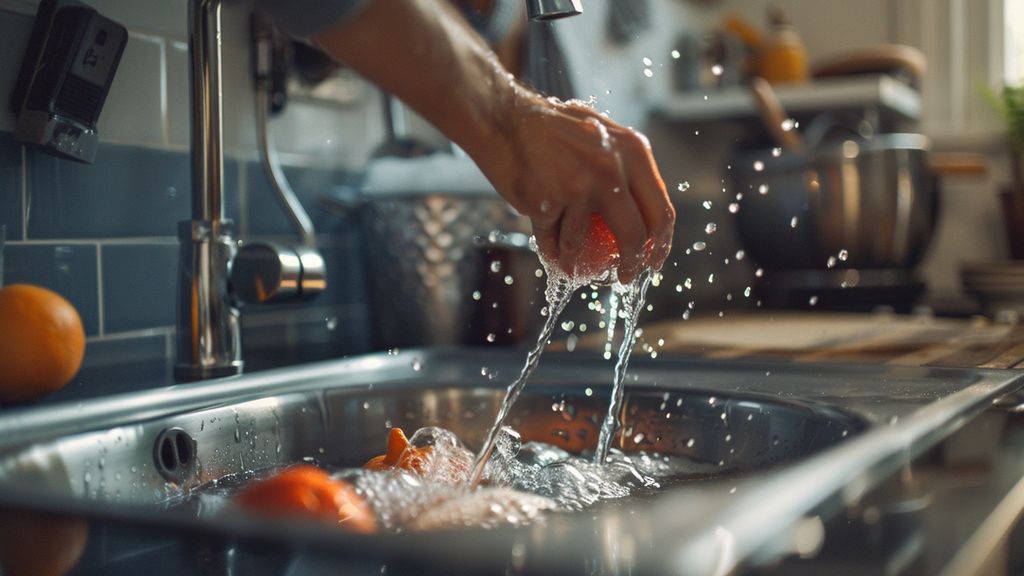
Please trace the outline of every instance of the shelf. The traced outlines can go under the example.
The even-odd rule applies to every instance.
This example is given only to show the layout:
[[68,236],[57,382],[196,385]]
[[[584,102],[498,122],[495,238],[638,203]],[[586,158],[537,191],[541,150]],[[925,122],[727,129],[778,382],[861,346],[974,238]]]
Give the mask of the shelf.
[[[921,109],[921,98],[917,90],[887,75],[842,77],[820,79],[808,84],[788,87],[784,86],[775,89],[780,101],[788,115],[794,115],[841,109],[877,109],[881,112],[889,112],[909,120],[918,120]],[[664,118],[682,122],[694,122],[739,119],[757,116],[757,111],[753,99],[746,87],[734,87],[725,89],[672,95],[655,107],[655,112]]]

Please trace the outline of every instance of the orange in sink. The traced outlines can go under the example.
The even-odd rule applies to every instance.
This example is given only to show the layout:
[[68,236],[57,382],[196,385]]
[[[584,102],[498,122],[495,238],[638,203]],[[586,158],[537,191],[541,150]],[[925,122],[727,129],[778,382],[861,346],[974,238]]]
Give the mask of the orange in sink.
[[287,469],[277,474],[249,485],[235,496],[235,501],[250,510],[270,515],[312,517],[338,523],[340,527],[351,532],[366,534],[376,532],[376,519],[370,507],[349,483],[331,478],[324,470],[312,465],[299,465]]
[[425,470],[426,460],[431,451],[431,446],[417,447],[411,446],[407,438],[401,428],[394,427],[390,430],[387,442],[386,453],[372,458],[362,468],[377,471],[399,468],[412,472],[423,474]]

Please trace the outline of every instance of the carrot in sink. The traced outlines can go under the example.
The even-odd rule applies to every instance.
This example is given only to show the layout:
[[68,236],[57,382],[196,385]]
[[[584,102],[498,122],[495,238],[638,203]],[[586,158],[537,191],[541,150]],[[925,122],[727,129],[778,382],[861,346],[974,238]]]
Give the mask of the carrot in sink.
[[408,471],[423,474],[425,470],[426,460],[432,450],[430,446],[419,447],[411,446],[402,429],[397,427],[390,428],[385,454],[371,458],[363,467],[365,469],[379,471],[392,469],[397,467]]

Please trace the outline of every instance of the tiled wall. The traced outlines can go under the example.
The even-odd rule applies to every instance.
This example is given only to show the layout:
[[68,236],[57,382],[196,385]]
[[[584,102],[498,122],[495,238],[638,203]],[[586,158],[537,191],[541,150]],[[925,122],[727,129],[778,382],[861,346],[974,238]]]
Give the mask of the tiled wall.
[[[167,383],[173,342],[177,256],[176,222],[190,218],[189,135],[185,0],[94,0],[92,6],[130,28],[129,41],[99,124],[101,144],[94,164],[86,165],[57,159],[13,142],[14,116],[4,107],[0,114],[0,225],[5,225],[4,279],[6,283],[29,282],[52,288],[69,299],[79,311],[88,336],[84,372],[59,397],[64,399]],[[272,126],[294,188],[313,217],[328,268],[329,290],[309,304],[254,308],[243,312],[243,341],[249,366],[255,368],[358,353],[369,350],[369,331],[360,246],[353,225],[320,211],[317,201],[366,160],[380,136],[378,98],[370,86],[353,81],[354,96],[342,103],[295,99]],[[288,221],[280,210],[258,163],[249,72],[247,10],[238,3],[227,3],[224,17],[226,188],[226,208],[244,238],[293,238]],[[0,99],[6,102],[18,70],[36,7],[35,1],[0,0]],[[111,368],[120,369],[118,379],[109,378]]]

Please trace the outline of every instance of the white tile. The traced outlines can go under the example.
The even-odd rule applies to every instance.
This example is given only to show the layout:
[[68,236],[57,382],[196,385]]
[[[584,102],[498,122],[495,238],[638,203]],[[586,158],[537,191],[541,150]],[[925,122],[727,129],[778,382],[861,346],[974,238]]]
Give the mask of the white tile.
[[163,145],[167,139],[164,134],[163,73],[163,42],[162,38],[131,33],[98,123],[98,128],[101,141],[134,144],[146,144]]
[[167,135],[169,145],[182,147],[190,145],[189,93],[188,70],[188,56],[187,45],[183,42],[171,41],[165,46],[166,62]]
[[86,2],[105,16],[131,29],[158,34],[184,41],[187,36],[187,20],[188,0],[86,0]]

